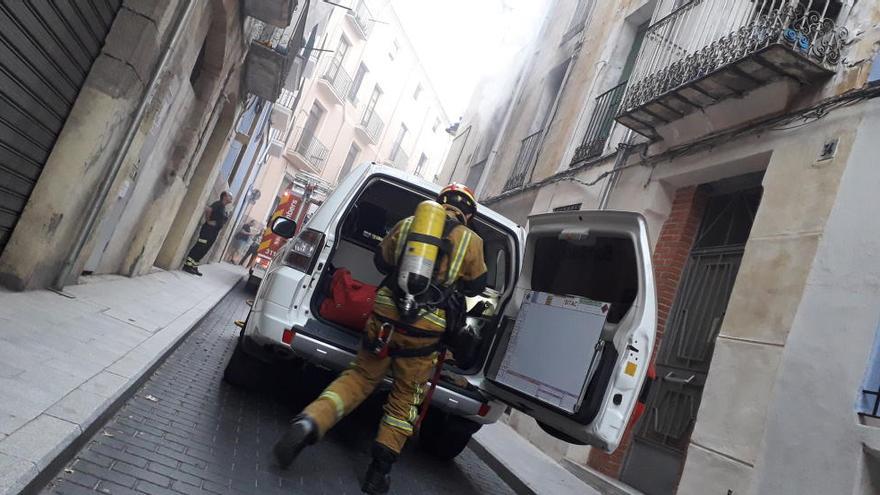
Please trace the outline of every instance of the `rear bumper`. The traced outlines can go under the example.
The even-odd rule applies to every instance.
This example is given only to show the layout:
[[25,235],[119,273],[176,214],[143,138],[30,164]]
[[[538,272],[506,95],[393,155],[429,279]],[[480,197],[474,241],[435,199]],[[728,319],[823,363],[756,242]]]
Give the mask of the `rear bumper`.
[[[445,387],[441,384],[435,388],[431,404],[449,413],[465,417],[477,423],[488,424],[497,421],[504,409],[504,405],[493,401],[488,401],[489,411],[482,416],[478,413],[485,403]],[[314,364],[336,371],[341,371],[347,368],[356,357],[353,353],[329,344],[302,333],[302,328],[295,327],[296,332],[290,347],[296,355]],[[390,387],[391,379],[387,376],[384,380],[384,386]]]
[[[308,335],[301,326],[293,325],[294,337],[289,347],[281,341],[282,328],[275,328],[280,322],[265,318],[261,318],[257,312],[249,317],[249,325],[257,325],[251,332],[246,332],[254,341],[245,348],[250,352],[260,352],[261,358],[298,357],[313,365],[337,372],[345,370],[355,358],[354,353]],[[496,422],[506,408],[503,403],[495,401],[484,401],[478,400],[446,387],[441,383],[435,389],[431,404],[449,413],[460,416],[481,424],[488,424]],[[391,382],[390,377],[386,377],[382,386],[390,388]],[[252,320],[263,320],[256,323]],[[486,412],[484,405],[489,407]],[[480,415],[481,408],[484,414]]]

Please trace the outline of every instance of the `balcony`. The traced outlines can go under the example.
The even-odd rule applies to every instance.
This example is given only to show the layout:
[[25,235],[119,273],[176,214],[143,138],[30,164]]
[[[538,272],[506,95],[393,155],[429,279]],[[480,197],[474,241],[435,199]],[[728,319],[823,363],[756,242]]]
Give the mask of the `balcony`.
[[323,88],[325,93],[333,99],[338,104],[343,104],[344,98],[348,95],[352,82],[351,76],[342,68],[340,63],[333,59],[324,74],[319,79],[319,87]]
[[283,28],[289,25],[293,14],[296,9],[298,2],[295,0],[243,0],[243,6],[244,14],[276,27]]
[[395,168],[406,171],[409,163],[409,157],[407,153],[399,146],[394,149],[391,155],[390,161]]
[[346,19],[349,23],[354,31],[365,41],[369,36],[372,28],[373,22],[371,19],[371,15],[368,10],[366,5],[362,0],[358,0],[356,7],[353,9],[348,11],[346,15]]
[[504,186],[504,192],[520,187],[524,184],[534,164],[543,130],[539,130],[523,139],[513,168]]
[[275,101],[280,95],[283,83],[290,69],[291,60],[286,54],[275,48],[266,45],[255,40],[251,42],[246,58],[244,67],[245,81],[248,92],[268,101]]
[[[793,80],[805,85],[821,80],[833,74],[841,57],[841,50],[847,37],[847,29],[836,27],[834,20],[842,7],[838,0],[691,0],[649,27],[616,118],[620,123],[647,137],[659,138],[658,128],[731,98],[736,98],[781,79]],[[781,94],[775,101],[783,108],[793,94]],[[763,109],[764,115],[776,109]]]
[[381,118],[377,115],[375,111],[365,111],[362,117],[355,127],[356,135],[369,144],[378,144],[379,138],[384,127],[384,123]]
[[597,97],[594,106],[591,119],[581,145],[576,148],[572,161],[573,165],[602,155],[614,124],[614,119],[617,113],[626,88],[626,81]]
[[328,148],[316,138],[313,131],[309,131],[300,126],[294,132],[291,142],[294,143],[286,150],[286,156],[293,166],[299,170],[320,174],[323,170],[329,154]]
[[248,92],[273,103],[279,97],[293,65],[297,53],[301,50],[303,43],[303,31],[308,11],[309,4],[306,0],[294,25],[282,29],[262,22],[257,22],[251,34],[251,38],[243,69],[245,86]]

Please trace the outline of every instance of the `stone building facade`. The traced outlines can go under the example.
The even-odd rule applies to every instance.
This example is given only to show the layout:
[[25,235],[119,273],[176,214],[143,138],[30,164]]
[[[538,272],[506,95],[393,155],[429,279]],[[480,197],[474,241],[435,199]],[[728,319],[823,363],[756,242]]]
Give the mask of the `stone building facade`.
[[[629,431],[619,450],[611,455],[555,440],[522,415],[512,413],[510,423],[554,457],[582,465],[647,493],[726,494],[877,493],[880,433],[873,418],[852,406],[863,396],[862,383],[879,315],[878,264],[871,260],[878,239],[868,212],[877,210],[877,196],[867,193],[880,179],[875,163],[880,114],[877,56],[880,51],[880,7],[874,2],[835,1],[637,0],[614,2],[560,0],[551,4],[522,69],[513,71],[507,83],[516,88],[501,123],[479,132],[496,134],[486,162],[455,163],[451,153],[444,170],[448,177],[477,184],[482,202],[525,225],[528,215],[562,209],[618,209],[642,212],[650,227],[659,300],[658,340],[653,359],[658,377],[649,391],[646,413]],[[468,115],[460,128],[467,129],[468,119],[491,121],[485,111]]]
[[[1,9],[0,20],[7,49],[1,56],[10,69],[2,88],[4,126],[0,131],[3,219],[0,223],[0,284],[16,290],[63,286],[77,281],[80,273],[113,273],[133,276],[149,272],[154,266],[177,269],[186,253],[205,206],[222,187],[219,163],[227,150],[230,133],[250,95],[261,89],[251,83],[262,59],[251,60],[254,28],[267,22],[285,29],[309,3],[290,0],[170,0],[166,1],[110,0],[87,9],[81,2],[64,1],[35,5],[17,2]],[[289,67],[279,61],[278,70],[259,73],[280,79]],[[284,47],[299,51],[302,38]]]

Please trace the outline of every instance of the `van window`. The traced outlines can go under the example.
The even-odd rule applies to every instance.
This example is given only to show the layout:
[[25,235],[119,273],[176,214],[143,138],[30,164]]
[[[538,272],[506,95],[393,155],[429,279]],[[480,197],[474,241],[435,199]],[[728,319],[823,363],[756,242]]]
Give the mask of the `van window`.
[[487,267],[487,286],[499,292],[504,293],[508,275],[508,266],[509,262],[508,251],[510,243],[509,238],[501,232],[486,225],[476,220],[471,227],[483,239],[484,249],[484,257]]
[[425,198],[417,193],[404,189],[384,181],[378,181],[370,186],[362,193],[344,221],[342,232],[345,240],[351,241],[371,249],[375,248],[385,236],[401,220],[412,214],[417,204]]
[[[342,228],[342,241],[358,245],[372,253],[387,233],[401,220],[413,214],[418,203],[426,199],[426,196],[383,180],[372,183],[364,190],[344,220]],[[503,292],[510,271],[508,265],[511,261],[509,254],[510,239],[505,233],[478,219],[472,223],[471,227],[484,241],[484,255],[487,262],[489,287]],[[366,264],[368,252],[360,256]],[[337,261],[333,265],[345,266]],[[372,277],[364,277],[369,281]],[[372,265],[371,257],[368,264]]]
[[532,290],[562,295],[573,295],[585,297],[593,300],[611,303],[607,320],[611,323],[618,323],[632,305],[638,291],[637,258],[632,240],[627,238],[596,235],[585,240],[574,242],[553,237],[545,237],[537,239],[535,244],[531,283]]

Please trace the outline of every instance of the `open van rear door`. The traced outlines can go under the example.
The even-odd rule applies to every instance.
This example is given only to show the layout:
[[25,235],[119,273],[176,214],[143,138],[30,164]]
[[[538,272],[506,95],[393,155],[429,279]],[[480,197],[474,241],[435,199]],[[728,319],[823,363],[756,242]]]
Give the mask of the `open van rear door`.
[[545,430],[566,441],[593,445],[608,451],[616,450],[635,407],[648,370],[657,324],[656,298],[649,242],[644,218],[637,213],[607,211],[571,211],[538,215],[529,218],[522,270],[488,361],[482,386],[484,391],[535,418]]

